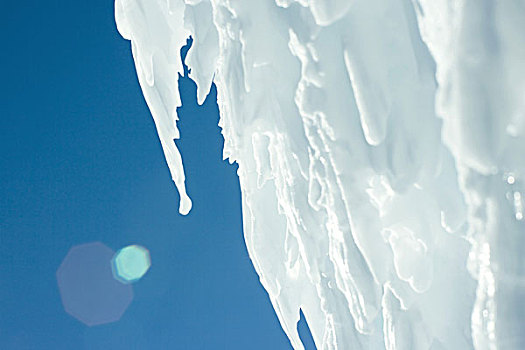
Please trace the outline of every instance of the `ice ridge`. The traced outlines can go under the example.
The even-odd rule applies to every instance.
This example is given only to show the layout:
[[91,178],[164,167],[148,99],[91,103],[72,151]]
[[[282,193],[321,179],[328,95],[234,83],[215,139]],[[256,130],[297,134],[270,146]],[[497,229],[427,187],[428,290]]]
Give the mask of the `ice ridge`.
[[217,87],[225,159],[239,164],[245,242],[253,264],[294,349],[303,349],[296,327],[302,309],[318,349],[525,349],[525,223],[523,219],[525,158],[525,6],[522,0],[259,0],[115,0],[115,16],[119,32],[131,42],[139,82],[154,119],[170,171],[181,198],[180,213],[188,214],[192,203],[185,191],[183,163],[173,140],[178,137],[176,107],[180,104],[176,76],[183,71],[179,50],[190,34],[195,40],[186,60],[198,88],[197,99],[203,102],[213,81]]

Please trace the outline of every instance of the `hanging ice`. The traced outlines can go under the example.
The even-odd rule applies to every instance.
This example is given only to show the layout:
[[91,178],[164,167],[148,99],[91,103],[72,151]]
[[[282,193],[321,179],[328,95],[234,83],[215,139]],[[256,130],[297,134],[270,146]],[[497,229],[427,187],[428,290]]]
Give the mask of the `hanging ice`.
[[295,327],[302,308],[318,349],[525,349],[525,224],[523,219],[525,159],[525,3],[521,0],[149,0],[116,0],[116,20],[121,35],[131,40],[139,81],[156,123],[169,166],[181,197],[181,213],[186,213],[192,205],[184,190],[184,175],[181,158],[172,140],[176,137],[177,73],[182,71],[179,49],[190,34],[195,41],[186,61],[198,86],[198,100],[204,100],[212,80],[217,84],[225,158],[238,163],[243,199],[244,232],[248,251],[294,349],[303,349]]

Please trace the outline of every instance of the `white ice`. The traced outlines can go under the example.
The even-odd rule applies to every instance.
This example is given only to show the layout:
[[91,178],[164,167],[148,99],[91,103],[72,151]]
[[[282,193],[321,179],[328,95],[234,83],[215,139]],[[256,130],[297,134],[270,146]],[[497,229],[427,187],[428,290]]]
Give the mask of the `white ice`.
[[179,51],[190,34],[195,40],[186,61],[198,86],[198,101],[204,101],[213,80],[217,86],[225,159],[239,164],[245,239],[249,254],[293,348],[304,349],[295,328],[302,308],[318,349],[525,349],[525,220],[523,216],[525,179],[525,1],[515,0],[115,0],[116,22],[121,35],[131,41],[139,82],[154,118],[170,170],[181,197],[180,213],[186,214],[192,205],[185,191],[183,164],[173,139],[178,137],[176,107],[180,104],[176,74],[183,71]]

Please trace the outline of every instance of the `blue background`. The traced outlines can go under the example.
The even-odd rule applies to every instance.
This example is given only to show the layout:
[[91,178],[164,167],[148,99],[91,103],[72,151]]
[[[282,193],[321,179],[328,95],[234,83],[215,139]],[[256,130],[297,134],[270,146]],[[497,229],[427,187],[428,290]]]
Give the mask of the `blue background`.
[[[113,1],[2,1],[0,6],[2,87],[0,145],[0,349],[291,349],[251,263],[243,241],[240,191],[235,167],[222,160],[222,138],[217,126],[218,112],[214,89],[202,107],[196,106],[194,82],[183,78],[181,93],[184,105],[179,111],[182,140],[177,141],[182,153],[186,169],[188,191],[195,205],[187,217],[178,215],[178,195],[167,168],[153,122],[139,88],[128,41],[121,38],[114,25]],[[56,282],[56,270],[72,245],[100,241],[115,250],[130,244],[141,244],[150,250],[153,265],[144,278],[134,285],[134,300],[119,322],[89,328],[64,312]],[[301,334],[307,334],[305,323],[300,322]]]

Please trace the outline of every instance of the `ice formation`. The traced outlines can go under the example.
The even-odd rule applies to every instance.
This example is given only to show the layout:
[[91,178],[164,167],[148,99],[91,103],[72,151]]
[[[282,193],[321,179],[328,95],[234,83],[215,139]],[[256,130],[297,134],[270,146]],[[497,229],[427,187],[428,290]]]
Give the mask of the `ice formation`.
[[192,204],[185,192],[183,164],[172,139],[178,138],[176,108],[180,102],[177,90],[177,73],[183,71],[179,50],[190,34],[195,40],[186,61],[198,86],[198,101],[203,101],[213,81],[217,86],[225,158],[239,164],[245,239],[249,254],[293,348],[303,348],[295,327],[302,309],[318,349],[525,349],[525,221],[523,213],[525,186],[525,4],[521,0],[115,0],[116,23],[122,36],[131,41],[139,81],[153,116],[169,166],[181,198],[180,213],[188,213]]

